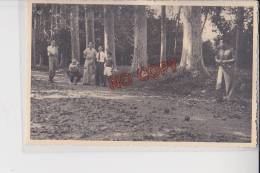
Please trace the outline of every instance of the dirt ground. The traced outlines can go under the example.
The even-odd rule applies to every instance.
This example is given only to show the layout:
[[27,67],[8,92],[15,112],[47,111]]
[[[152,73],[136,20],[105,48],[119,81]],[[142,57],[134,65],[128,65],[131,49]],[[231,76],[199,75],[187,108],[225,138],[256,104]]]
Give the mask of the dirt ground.
[[134,80],[133,85],[126,88],[113,90],[104,87],[88,86],[83,86],[81,82],[77,85],[70,85],[67,77],[60,70],[55,77],[55,83],[48,83],[48,72],[44,71],[32,70],[32,77],[31,104],[31,139],[50,139],[65,140],[69,139],[80,140],[151,141],[179,141],[202,142],[250,142],[251,130],[251,104],[250,85],[242,86],[238,97],[232,101],[216,102],[214,90],[215,84],[214,75],[205,82],[196,81],[184,76],[174,77],[169,76],[154,80],[144,81]]

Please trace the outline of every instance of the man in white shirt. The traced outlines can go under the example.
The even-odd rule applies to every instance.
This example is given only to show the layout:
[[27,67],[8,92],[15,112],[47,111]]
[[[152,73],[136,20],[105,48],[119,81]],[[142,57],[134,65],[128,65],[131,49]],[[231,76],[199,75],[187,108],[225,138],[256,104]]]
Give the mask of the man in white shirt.
[[49,81],[52,82],[56,72],[56,68],[58,60],[58,45],[57,47],[56,42],[57,41],[53,40],[51,41],[51,45],[47,47],[47,49],[49,60]]
[[89,42],[88,48],[86,48],[83,52],[85,60],[84,68],[83,81],[83,85],[90,85],[91,81],[94,80],[95,72],[94,74],[95,63],[94,65],[96,55],[97,53],[95,49],[94,47],[93,49],[93,45],[92,42]]
[[100,86],[105,86],[104,71],[104,63],[105,63],[107,58],[105,52],[104,54],[102,46],[99,46],[98,51],[98,53],[96,55],[96,85],[98,86],[102,85]]

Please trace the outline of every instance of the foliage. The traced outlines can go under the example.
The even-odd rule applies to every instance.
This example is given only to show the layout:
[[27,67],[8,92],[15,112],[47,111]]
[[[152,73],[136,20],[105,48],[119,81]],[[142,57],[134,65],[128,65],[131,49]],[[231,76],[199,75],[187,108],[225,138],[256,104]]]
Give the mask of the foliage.
[[[65,65],[69,64],[71,51],[70,34],[70,10],[72,5],[42,4],[36,4],[33,8],[33,17],[32,26],[36,32],[36,42],[35,44],[36,56],[43,57],[43,61],[41,65],[47,65],[48,60],[46,48],[51,39],[56,39],[61,51],[60,58],[65,58],[66,60]],[[203,45],[203,53],[206,65],[213,65],[214,46],[218,43],[219,39],[222,38],[235,48],[235,39],[237,19],[237,7],[202,7],[202,12],[212,24],[214,24],[217,28],[215,32],[219,35],[211,43],[207,41]],[[134,6],[126,6],[122,5],[114,7],[115,19],[115,36],[116,56],[117,64],[122,65],[130,65],[133,53],[134,35]],[[155,64],[159,63],[160,47],[160,17],[153,8],[146,8],[148,29],[147,33],[148,58],[149,64]],[[239,54],[242,66],[248,67],[252,64],[253,18],[253,12],[252,8],[244,8],[243,19],[242,43],[243,47]],[[182,47],[182,22],[178,28],[178,34],[176,34],[177,27],[176,24],[177,16],[171,16],[166,19],[167,33],[167,59],[172,58],[175,54],[178,63],[180,59]],[[102,45],[104,41],[103,6],[99,5],[94,5],[90,8],[94,8],[95,14],[95,47]],[[85,40],[86,36],[85,31],[85,7],[90,7],[82,5],[79,9],[79,25],[81,60],[83,60],[83,54],[82,53],[86,46]],[[177,41],[175,53],[174,51],[175,37]]]

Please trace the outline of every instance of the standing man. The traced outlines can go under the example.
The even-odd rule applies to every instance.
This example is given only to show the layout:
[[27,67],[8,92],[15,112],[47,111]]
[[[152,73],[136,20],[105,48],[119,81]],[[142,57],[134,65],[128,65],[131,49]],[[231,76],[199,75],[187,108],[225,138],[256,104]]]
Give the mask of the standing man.
[[99,86],[105,86],[104,71],[104,62],[105,64],[107,57],[106,59],[106,55],[103,51],[103,50],[102,46],[99,46],[98,49],[98,53],[96,55],[96,85]]
[[95,49],[94,47],[93,49],[93,45],[92,42],[89,42],[88,48],[86,48],[83,52],[85,60],[84,67],[83,81],[83,85],[90,85],[90,84],[92,80],[92,76],[94,76],[94,66],[95,58],[97,53]]
[[[217,93],[219,93],[218,98],[220,100],[224,99],[225,100],[229,100],[231,96],[232,92],[233,83],[234,67],[235,60],[233,56],[233,49],[228,47],[223,41],[224,40],[220,40],[219,47],[218,45],[218,50],[217,54],[215,58],[216,62],[219,65],[218,70],[216,86]],[[225,82],[225,88],[226,94],[222,99],[222,94],[218,91],[221,91],[223,81],[223,77]]]
[[54,76],[55,76],[57,64],[58,62],[58,45],[57,47],[56,42],[57,41],[53,40],[51,41],[51,45],[47,47],[47,49],[49,60],[49,80],[52,84],[53,80]]

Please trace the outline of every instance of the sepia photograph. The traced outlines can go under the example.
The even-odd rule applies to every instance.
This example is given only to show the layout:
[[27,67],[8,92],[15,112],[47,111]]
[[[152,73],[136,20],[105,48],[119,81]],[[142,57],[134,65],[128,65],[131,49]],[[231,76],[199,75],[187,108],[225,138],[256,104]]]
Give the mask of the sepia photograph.
[[73,142],[102,142],[106,141],[115,142],[148,142],[171,143],[175,142],[194,143],[212,143],[251,144],[256,145],[256,137],[257,87],[256,81],[258,69],[257,41],[258,33],[256,24],[258,7],[255,3],[246,2],[240,3],[226,3],[208,1],[197,3],[193,3],[169,1],[154,1],[142,3],[111,1],[80,1],[76,3],[69,1],[34,1],[28,2],[28,37],[29,47],[27,65],[27,75],[25,122],[25,129],[28,142],[54,141]]

